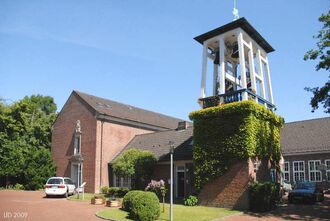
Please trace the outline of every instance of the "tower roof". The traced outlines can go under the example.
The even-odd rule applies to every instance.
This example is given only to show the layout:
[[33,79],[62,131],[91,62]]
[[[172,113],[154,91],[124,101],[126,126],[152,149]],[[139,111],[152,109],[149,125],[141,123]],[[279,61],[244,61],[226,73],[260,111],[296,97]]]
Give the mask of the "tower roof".
[[258,32],[244,17],[234,21],[215,29],[193,38],[197,41],[202,44],[206,40],[221,34],[227,32],[236,28],[242,28],[254,41],[268,53],[275,51],[272,47]]

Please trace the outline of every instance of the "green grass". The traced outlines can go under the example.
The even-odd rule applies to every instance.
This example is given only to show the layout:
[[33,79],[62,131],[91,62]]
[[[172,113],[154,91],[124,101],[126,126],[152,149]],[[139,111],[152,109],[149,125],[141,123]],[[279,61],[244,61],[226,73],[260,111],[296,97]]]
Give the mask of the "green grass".
[[78,195],[76,194],[69,197],[68,198],[69,200],[80,201],[90,201],[91,199],[95,194],[93,193],[84,193],[84,200],[82,200],[82,193],[80,193],[79,198],[78,200]]
[[[211,207],[197,206],[191,207],[180,205],[174,205],[173,212],[173,219],[183,221],[211,221],[215,219],[230,215],[237,214],[240,212],[228,209]],[[128,218],[128,213],[120,209],[114,208],[109,208],[104,210],[97,212],[97,216],[108,219],[119,221],[131,221],[133,220]],[[165,213],[162,212],[162,204],[161,207],[161,212],[158,221],[169,221],[169,204],[165,204]]]

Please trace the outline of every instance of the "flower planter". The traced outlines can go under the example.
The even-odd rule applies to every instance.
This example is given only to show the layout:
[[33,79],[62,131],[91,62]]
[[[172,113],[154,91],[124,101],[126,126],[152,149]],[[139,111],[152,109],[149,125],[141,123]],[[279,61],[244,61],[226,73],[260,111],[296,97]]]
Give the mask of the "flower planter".
[[107,200],[106,202],[106,206],[109,207],[121,207],[121,202],[116,200]]
[[92,198],[91,200],[91,204],[96,205],[100,205],[104,204],[104,200],[100,198],[101,199],[97,198]]

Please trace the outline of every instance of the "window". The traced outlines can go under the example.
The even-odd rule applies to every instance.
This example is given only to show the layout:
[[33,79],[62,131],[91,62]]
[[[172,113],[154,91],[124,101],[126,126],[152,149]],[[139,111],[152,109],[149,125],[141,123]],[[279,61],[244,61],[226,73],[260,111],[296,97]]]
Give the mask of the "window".
[[321,172],[322,171],[318,170],[318,168],[321,163],[321,161],[319,160],[310,160],[312,161],[308,161],[309,167],[309,180],[313,182],[318,182],[322,181],[321,176]]
[[330,181],[330,158],[329,160],[325,160],[326,170],[326,177],[327,181]]
[[284,162],[283,175],[283,179],[286,181],[290,182],[290,165],[288,161],[286,162]]
[[124,177],[116,176],[114,173],[114,187],[130,188],[131,188],[131,178],[129,177]]
[[294,161],[293,164],[293,174],[294,182],[303,181],[305,180],[305,168],[304,161]]
[[80,145],[81,147],[80,141],[81,137],[80,134],[76,134],[74,138],[74,154],[80,154]]

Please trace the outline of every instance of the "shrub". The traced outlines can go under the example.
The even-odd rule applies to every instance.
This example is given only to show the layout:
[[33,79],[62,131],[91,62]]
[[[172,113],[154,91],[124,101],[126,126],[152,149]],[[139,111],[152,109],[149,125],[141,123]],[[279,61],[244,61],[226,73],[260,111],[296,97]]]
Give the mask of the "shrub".
[[144,191],[133,190],[135,191],[131,191],[126,194],[123,199],[122,206],[122,207],[125,211],[130,212],[132,207],[132,202],[134,197],[141,192],[142,192]]
[[133,198],[132,204],[132,208],[130,212],[130,216],[134,219],[137,219],[141,221],[151,221],[155,220],[159,217],[160,213],[160,207],[159,200],[155,193],[151,192],[141,192],[136,195]]
[[190,195],[189,197],[184,200],[184,205],[189,206],[196,206],[198,202],[198,198],[196,196]]
[[108,186],[104,186],[102,187],[101,188],[101,193],[104,194],[108,194],[109,188]]
[[108,193],[107,194],[111,196],[116,197],[117,195],[117,193],[119,189],[118,187],[111,187],[108,189]]
[[275,205],[278,198],[279,188],[279,184],[271,182],[264,182],[262,183],[256,182],[252,184],[251,184],[249,189],[250,197],[250,210],[254,212],[262,212],[271,210]]
[[156,164],[157,160],[152,152],[140,150],[132,148],[123,152],[113,163],[112,167],[115,174],[119,176],[127,176],[131,177],[135,182],[131,183],[135,189],[139,189],[143,188],[142,183],[143,185],[143,180],[149,180],[153,173],[154,167]]
[[118,197],[121,198],[125,196],[129,191],[129,189],[127,188],[112,187],[111,186],[108,190],[107,194],[114,197]]
[[163,212],[165,212],[165,198],[167,190],[165,184],[165,183],[162,179],[159,181],[151,180],[151,181],[147,186],[145,189],[146,191],[150,191],[155,193],[159,198],[162,198],[163,206]]
[[155,193],[151,192],[137,191],[129,191],[124,197],[122,206],[123,205],[124,210],[129,212],[131,218],[136,219],[142,221],[151,221],[155,220],[159,217],[160,213],[160,207],[158,198]]
[[22,184],[16,183],[14,187],[12,187],[16,190],[23,190],[24,188],[24,186]]
[[117,192],[116,196],[120,198],[124,197],[130,190],[127,188],[119,188],[119,190]]

